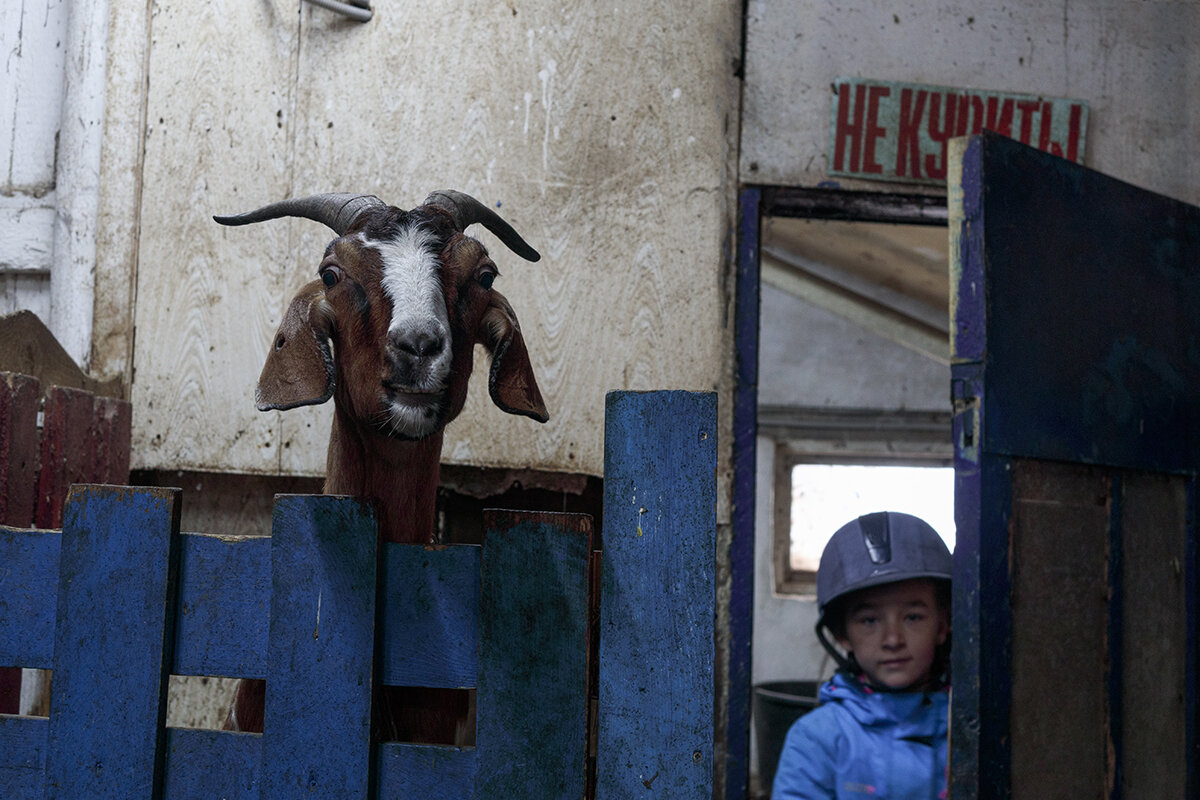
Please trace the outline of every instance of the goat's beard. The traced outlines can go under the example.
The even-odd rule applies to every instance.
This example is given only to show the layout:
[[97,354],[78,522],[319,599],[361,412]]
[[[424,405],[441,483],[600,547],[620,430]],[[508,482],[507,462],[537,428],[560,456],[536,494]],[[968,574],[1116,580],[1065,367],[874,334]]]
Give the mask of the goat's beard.
[[385,401],[380,427],[385,433],[394,438],[413,440],[423,439],[437,432],[443,425],[446,401],[444,396],[438,396],[436,400],[424,405],[411,405],[390,399]]

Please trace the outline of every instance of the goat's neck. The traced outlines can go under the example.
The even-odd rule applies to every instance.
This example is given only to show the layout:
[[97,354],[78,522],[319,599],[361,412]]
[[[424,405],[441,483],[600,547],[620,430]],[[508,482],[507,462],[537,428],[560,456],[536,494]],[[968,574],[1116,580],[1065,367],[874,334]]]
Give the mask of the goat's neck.
[[380,536],[385,542],[428,543],[433,539],[440,455],[443,441],[442,430],[419,441],[397,440],[356,424],[335,408],[327,460],[325,493],[350,495],[373,499],[378,517]]

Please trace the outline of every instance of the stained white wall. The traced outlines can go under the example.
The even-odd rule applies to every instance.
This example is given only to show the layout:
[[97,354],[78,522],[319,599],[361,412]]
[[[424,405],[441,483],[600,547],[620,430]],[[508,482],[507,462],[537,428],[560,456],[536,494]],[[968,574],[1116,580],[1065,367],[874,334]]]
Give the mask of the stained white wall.
[[[1090,105],[1085,164],[1134,184],[1193,203],[1200,203],[1200,158],[1194,145],[1200,126],[1200,50],[1196,46],[1200,20],[1200,4],[1183,0],[1096,0],[1092,2],[1017,0],[949,4],[912,1],[885,4],[871,1],[750,0],[747,11],[747,48],[740,177],[749,182],[813,186],[826,179],[831,81],[839,75],[1083,99]],[[842,186],[879,191],[887,185],[840,180]]]

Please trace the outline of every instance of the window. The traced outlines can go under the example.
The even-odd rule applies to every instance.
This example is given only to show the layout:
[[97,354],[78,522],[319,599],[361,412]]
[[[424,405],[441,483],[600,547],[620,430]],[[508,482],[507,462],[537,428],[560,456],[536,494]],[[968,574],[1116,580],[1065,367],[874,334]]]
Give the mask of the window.
[[792,575],[813,580],[823,548],[834,531],[853,518],[874,511],[898,511],[913,514],[930,523],[953,550],[955,536],[953,509],[954,474],[952,467],[923,466],[814,464],[800,463],[791,467],[788,569]]
[[[810,412],[800,420],[794,411],[774,413],[769,408],[761,412],[776,440],[773,526],[775,586],[778,593],[815,595],[815,579],[820,556],[830,536],[845,523],[862,514],[884,510],[909,512],[929,522],[953,551],[955,539],[954,510],[954,485],[949,414],[925,413],[861,414],[851,415]],[[790,417],[786,423],[778,419],[783,413]]]

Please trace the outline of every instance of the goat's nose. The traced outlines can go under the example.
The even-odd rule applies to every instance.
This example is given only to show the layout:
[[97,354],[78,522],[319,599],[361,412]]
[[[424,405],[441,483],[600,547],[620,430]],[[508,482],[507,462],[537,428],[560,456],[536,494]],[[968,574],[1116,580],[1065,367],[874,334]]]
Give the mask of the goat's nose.
[[430,358],[440,354],[445,346],[445,340],[443,336],[436,332],[429,330],[415,330],[411,331],[393,331],[388,334],[389,344],[398,351],[410,357],[421,359]]

